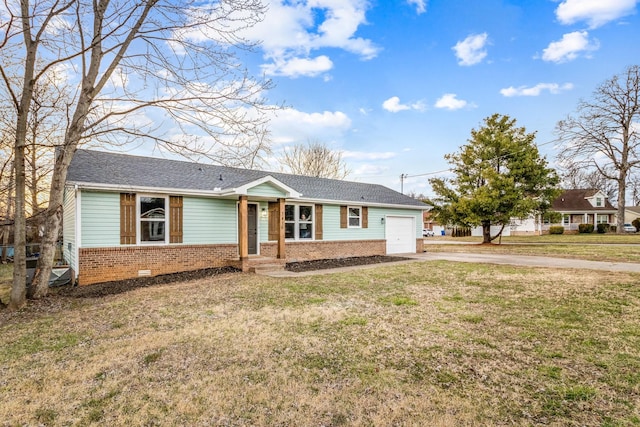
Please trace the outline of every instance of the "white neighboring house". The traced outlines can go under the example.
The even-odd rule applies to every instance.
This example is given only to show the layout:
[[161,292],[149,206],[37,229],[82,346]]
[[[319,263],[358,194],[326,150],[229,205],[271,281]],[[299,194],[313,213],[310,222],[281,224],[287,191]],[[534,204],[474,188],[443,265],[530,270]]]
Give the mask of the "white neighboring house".
[[[567,231],[577,231],[580,223],[593,224],[595,229],[598,223],[615,224],[616,210],[609,201],[605,193],[596,189],[574,189],[565,191],[553,201],[551,209],[562,215],[561,223],[553,224],[543,223],[539,215],[532,215],[526,219],[512,218],[510,224],[505,227],[501,235],[505,236],[540,235],[548,231],[550,225],[563,225]],[[633,218],[640,217],[640,207],[631,207],[630,214]],[[482,227],[472,228],[472,236],[482,236]],[[491,236],[495,235],[500,230],[500,226],[491,226]],[[638,214],[632,214],[636,208]],[[626,224],[632,221],[625,219]]]
[[[542,225],[539,216],[530,215],[532,216],[524,219],[516,218],[512,218],[509,225],[505,225],[502,235],[503,236],[541,235],[542,231]],[[471,232],[472,236],[481,237],[483,236],[482,231],[482,227],[474,227]],[[501,226],[491,226],[491,236],[496,235],[500,230]]]
[[565,226],[565,230],[577,231],[579,224],[593,224],[595,229],[599,223],[613,225],[616,221],[616,208],[610,203],[606,194],[597,189],[575,189],[571,190],[565,190],[559,197],[555,199],[552,205],[552,209],[562,215],[562,223],[557,225]]

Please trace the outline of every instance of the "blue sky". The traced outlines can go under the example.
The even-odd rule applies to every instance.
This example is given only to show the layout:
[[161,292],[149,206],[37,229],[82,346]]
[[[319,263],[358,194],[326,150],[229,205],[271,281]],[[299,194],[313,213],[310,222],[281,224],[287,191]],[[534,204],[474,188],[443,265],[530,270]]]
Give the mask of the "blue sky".
[[541,152],[553,163],[555,158],[554,129],[556,122],[575,110],[579,99],[589,97],[598,84],[640,61],[640,23],[637,0],[531,0],[527,1],[487,0],[370,0],[268,0],[269,11],[264,22],[248,31],[244,36],[263,43],[254,54],[243,58],[253,74],[266,74],[277,86],[266,95],[273,104],[283,103],[288,107],[270,122],[275,153],[294,143],[318,140],[341,152],[352,172],[348,179],[382,184],[400,191],[400,174],[407,174],[403,190],[429,195],[428,174],[448,169],[444,156],[466,143],[472,129],[480,126],[484,118],[496,113],[509,115],[530,132],[536,131]]

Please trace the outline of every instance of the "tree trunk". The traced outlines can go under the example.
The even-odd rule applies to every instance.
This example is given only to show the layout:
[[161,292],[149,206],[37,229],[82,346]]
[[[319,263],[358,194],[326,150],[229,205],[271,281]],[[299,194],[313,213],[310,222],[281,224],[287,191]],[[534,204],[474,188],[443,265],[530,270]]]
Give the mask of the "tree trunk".
[[57,152],[55,162],[49,198],[49,204],[48,208],[45,212],[44,233],[41,240],[40,253],[31,288],[28,297],[34,299],[38,299],[47,295],[49,287],[49,280],[53,266],[56,245],[62,221],[62,210],[64,194],[64,185],[71,160],[77,148],[77,142],[70,144]]
[[490,235],[491,227],[491,222],[486,220],[485,220],[480,224],[482,225],[483,239],[483,244],[487,244],[491,243],[491,233]]
[[24,155],[24,144],[21,144],[18,136],[17,139],[14,156],[15,180],[16,190],[14,230],[14,260],[13,283],[10,295],[9,309],[16,310],[22,307],[26,304],[26,228],[25,203],[25,178]]
[[620,172],[620,177],[618,180],[618,200],[616,226],[617,224],[616,234],[620,234],[624,233],[624,218],[625,214],[626,192],[626,173]]

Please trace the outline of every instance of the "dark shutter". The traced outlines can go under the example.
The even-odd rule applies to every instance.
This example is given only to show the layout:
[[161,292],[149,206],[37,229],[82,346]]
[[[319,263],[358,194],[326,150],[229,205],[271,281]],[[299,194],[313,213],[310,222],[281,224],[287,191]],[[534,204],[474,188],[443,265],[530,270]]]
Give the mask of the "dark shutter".
[[348,222],[347,215],[348,209],[347,211],[347,206],[340,206],[340,228],[347,228]]
[[361,214],[362,228],[368,228],[368,207],[362,207],[361,210]]
[[268,241],[277,241],[279,236],[279,202],[268,202]]
[[321,205],[315,205],[315,240],[322,240],[323,238],[323,206]]
[[169,211],[170,239],[170,243],[183,243],[183,196],[170,196],[169,201],[170,208]]
[[125,245],[136,244],[136,195],[133,193],[120,193],[120,244]]

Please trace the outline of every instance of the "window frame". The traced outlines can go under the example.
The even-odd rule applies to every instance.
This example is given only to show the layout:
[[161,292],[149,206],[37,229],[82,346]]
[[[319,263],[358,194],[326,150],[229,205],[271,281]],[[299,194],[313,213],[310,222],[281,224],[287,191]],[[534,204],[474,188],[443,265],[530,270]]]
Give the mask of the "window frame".
[[[156,194],[136,194],[136,236],[137,244],[145,246],[150,245],[168,245],[170,237],[170,225],[169,216],[170,201],[168,195]],[[164,199],[164,218],[162,218],[164,225],[164,240],[144,241],[142,239],[142,224],[146,222],[159,221],[159,219],[142,219],[141,205],[143,197],[144,198]]]
[[603,199],[600,197],[596,197],[596,207],[602,207],[603,205]]
[[[285,203],[285,234],[287,224],[293,224],[294,228],[294,234],[293,238],[284,236],[286,241],[311,241],[315,240],[315,224],[316,220],[315,215],[315,204],[311,204],[299,203],[301,204]],[[300,216],[300,207],[308,207],[310,211],[311,219],[310,221],[301,221]],[[300,238],[300,224],[306,224],[310,230],[310,237],[306,238]],[[286,220],[286,212],[287,206],[293,206],[294,210],[293,220]]]
[[[362,228],[362,224],[363,214],[362,206],[347,206],[347,228]],[[349,221],[353,218],[357,218],[358,220],[358,225],[351,225],[351,221]],[[358,211],[358,216],[351,216],[351,210],[353,209],[357,209]]]

